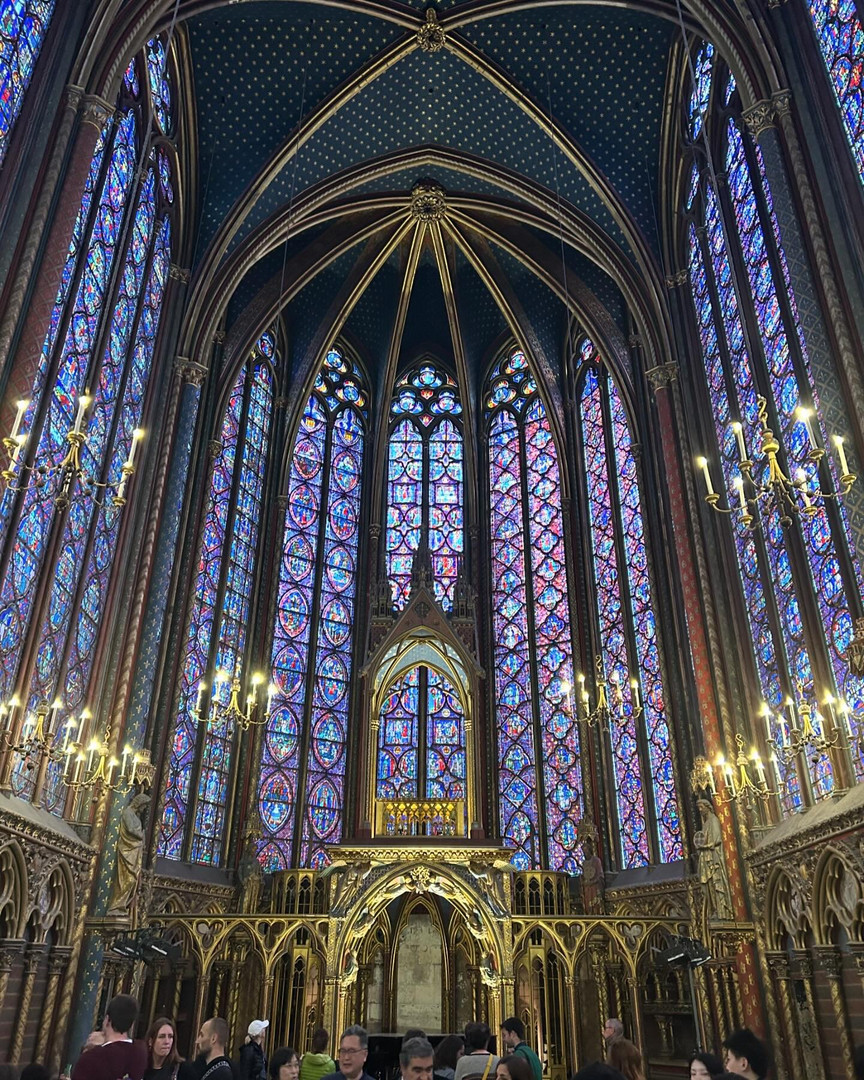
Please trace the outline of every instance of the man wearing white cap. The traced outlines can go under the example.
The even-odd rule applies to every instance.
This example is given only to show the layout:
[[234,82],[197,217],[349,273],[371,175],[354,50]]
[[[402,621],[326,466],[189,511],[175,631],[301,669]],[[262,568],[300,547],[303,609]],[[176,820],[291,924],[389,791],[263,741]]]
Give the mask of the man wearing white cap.
[[239,1080],[267,1080],[266,1060],[263,1049],[265,1032],[269,1025],[269,1020],[254,1019],[248,1026],[246,1040],[239,1052]]

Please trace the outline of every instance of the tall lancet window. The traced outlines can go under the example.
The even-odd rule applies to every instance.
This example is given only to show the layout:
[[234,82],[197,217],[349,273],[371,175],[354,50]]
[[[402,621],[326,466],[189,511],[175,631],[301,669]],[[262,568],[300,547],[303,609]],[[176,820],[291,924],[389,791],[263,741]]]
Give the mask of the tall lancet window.
[[460,800],[465,798],[466,754],[463,710],[457,691],[445,676],[428,667],[422,666],[411,670],[390,687],[381,710],[379,736],[376,792],[379,799],[421,799]]
[[578,863],[576,828],[582,812],[582,785],[578,726],[567,701],[566,685],[573,682],[573,653],[558,454],[547,412],[524,354],[516,349],[495,365],[486,399],[489,446],[493,622],[501,832],[514,851],[512,861],[519,869],[548,868],[574,873]]
[[[100,733],[89,729],[93,665],[109,601],[111,577],[122,511],[114,502],[124,462],[142,452],[134,447],[144,414],[171,254],[173,153],[167,143],[154,147],[153,107],[137,76],[142,57],[131,63],[123,81],[116,118],[106,123],[98,140],[29,399],[19,402],[17,426],[21,441],[16,480],[5,487],[0,504],[0,539],[8,551],[7,568],[0,585],[0,694],[12,695],[31,716],[41,702],[56,701],[63,734],[73,724],[75,736],[87,740]],[[92,487],[76,481],[69,489],[68,504],[55,500],[51,480],[32,482],[55,471],[69,449],[68,434],[78,420],[84,436],[79,462]],[[64,790],[59,783],[60,766],[51,762],[44,797],[47,808],[62,811]],[[19,768],[13,782],[18,794],[31,794],[33,775]],[[123,493],[134,498],[134,477]],[[21,657],[34,657],[24,670]]]
[[55,0],[0,0],[0,164],[4,161],[12,128],[18,116],[55,7]]
[[[767,465],[759,450],[759,395],[765,399],[767,424],[778,437],[780,466],[807,488],[835,493],[839,487],[838,463],[825,429],[761,155],[739,126],[737,95],[733,79],[717,68],[716,60],[702,72],[708,81],[711,106],[705,119],[723,158],[714,165],[726,171],[729,183],[717,195],[702,157],[701,139],[693,144],[694,158],[687,202],[690,280],[706,375],[705,412],[710,415],[714,449],[707,455],[734,508],[739,505],[742,447],[734,425],[740,423],[745,455],[756,458],[755,476],[763,482]],[[729,521],[738,561],[743,599],[752,638],[753,674],[759,700],[752,702],[775,743],[787,742],[801,706],[812,707],[816,730],[842,724],[846,705],[855,729],[854,713],[864,708],[864,681],[850,674],[844,656],[853,632],[848,598],[860,597],[861,572],[841,502],[829,499],[798,515],[785,528],[777,511],[761,512],[761,528],[748,530],[738,510]],[[803,755],[800,767],[777,760],[787,809],[801,805],[805,789],[817,799],[830,794],[835,784],[828,754]],[[854,739],[853,766],[859,778],[864,777],[860,740]],[[814,443],[829,450],[817,464],[809,456]],[[815,410],[806,422],[798,407]]]
[[271,659],[275,695],[263,745],[259,803],[263,832],[259,858],[268,872],[297,865],[319,867],[326,862],[325,845],[339,842],[342,834],[349,700],[356,615],[356,579],[368,394],[361,371],[335,348],[327,354],[301,418],[289,460],[281,562]]
[[674,778],[662,675],[635,456],[628,418],[617,387],[600,361],[592,342],[585,341],[581,351],[580,430],[584,465],[583,492],[590,528],[597,639],[609,693],[611,717],[607,744],[614,778],[619,854],[623,868],[683,858],[678,803]]
[[459,561],[464,550],[463,465],[462,409],[456,385],[450,377],[430,363],[424,363],[398,381],[391,408],[392,424],[388,451],[387,522],[386,542],[388,575],[397,607],[403,608],[409,596],[414,553],[425,539],[431,554],[435,593],[445,610],[451,608]]
[[179,706],[171,752],[166,802],[163,814],[159,852],[166,857],[218,865],[223,853],[227,806],[236,740],[235,724],[229,712],[205,707],[208,699],[226,707],[231,694],[231,679],[243,670],[256,565],[272,417],[274,340],[271,333],[264,333],[231,387],[221,426],[218,447],[210,477],[190,619],[182,663]]
[[820,50],[840,112],[842,123],[861,178],[864,183],[864,28],[861,4],[855,0],[809,0],[808,7]]

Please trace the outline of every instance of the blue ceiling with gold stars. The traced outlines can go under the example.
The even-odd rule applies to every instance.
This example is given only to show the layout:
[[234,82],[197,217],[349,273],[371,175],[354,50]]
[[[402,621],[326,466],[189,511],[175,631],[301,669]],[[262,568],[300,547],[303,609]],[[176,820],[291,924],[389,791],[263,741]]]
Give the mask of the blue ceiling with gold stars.
[[[469,16],[454,29],[447,26],[448,15],[460,5],[454,0],[379,0],[376,10],[277,0],[216,6],[186,23],[194,84],[199,171],[196,266],[236,254],[258,229],[314,189],[325,203],[399,192],[406,207],[412,186],[421,178],[435,180],[446,192],[495,201],[494,211],[469,238],[504,277],[533,334],[554,364],[564,339],[564,306],[521,260],[496,243],[481,244],[482,231],[524,210],[547,215],[560,199],[638,267],[642,250],[659,261],[657,226],[658,173],[670,51],[677,33],[675,24],[630,8],[596,4],[501,8],[491,17],[479,17],[479,5],[464,5]],[[343,332],[374,365],[386,356],[403,278],[407,240],[371,281],[348,315]],[[448,241],[465,354],[473,372],[508,328],[504,313],[452,238]],[[452,357],[442,286],[431,250],[424,250],[408,309],[400,356],[427,349]],[[368,249],[360,242],[295,297],[286,310],[295,362],[312,341],[346,278]],[[327,230],[322,224],[266,254],[246,274],[227,307],[229,327],[275,274]],[[590,291],[623,333],[627,326],[627,307],[609,269],[567,246],[567,274]],[[433,53],[417,49],[415,35],[429,6],[435,7],[449,37],[444,48]],[[561,266],[560,243],[555,231],[520,227]],[[549,134],[555,126],[589,163],[583,172]],[[369,70],[379,56],[401,42],[406,54],[379,74]],[[405,154],[432,147],[447,161],[406,163]],[[338,108],[324,106],[333,95],[353,86],[355,90]],[[309,138],[292,146],[297,131],[318,117]],[[457,53],[461,43],[480,56],[479,66]],[[478,69],[486,62],[507,91]],[[533,191],[540,186],[546,201],[535,206]],[[630,242],[627,218],[639,241]],[[217,239],[219,255],[207,255]]]

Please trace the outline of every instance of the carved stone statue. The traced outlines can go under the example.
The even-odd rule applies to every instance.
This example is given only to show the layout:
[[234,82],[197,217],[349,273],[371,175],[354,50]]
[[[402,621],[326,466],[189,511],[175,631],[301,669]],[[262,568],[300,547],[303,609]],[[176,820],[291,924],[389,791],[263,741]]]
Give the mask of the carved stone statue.
[[260,896],[263,882],[263,869],[258,858],[257,843],[257,838],[247,831],[244,841],[243,851],[238,867],[239,893],[240,910],[245,914],[252,914],[258,912]]
[[145,835],[142,819],[145,807],[150,803],[150,795],[146,793],[138,793],[121,813],[119,833],[117,843],[114,876],[107,912],[108,916],[125,916],[129,914],[138,885],[143,858]]
[[734,912],[727,870],[723,850],[722,827],[711,802],[705,799],[700,799],[697,804],[702,818],[703,828],[695,833],[694,842],[698,855],[698,875],[705,894],[708,919],[728,921],[734,920]]
[[583,841],[582,884],[583,903],[586,915],[601,915],[605,913],[605,872],[602,861],[596,852],[592,838],[586,837]]

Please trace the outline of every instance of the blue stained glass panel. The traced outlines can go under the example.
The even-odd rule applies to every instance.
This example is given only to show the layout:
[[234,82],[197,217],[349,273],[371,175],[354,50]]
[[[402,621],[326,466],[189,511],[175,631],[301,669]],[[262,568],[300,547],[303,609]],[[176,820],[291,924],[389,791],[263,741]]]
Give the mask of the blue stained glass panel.
[[0,165],[4,160],[8,147],[11,131],[18,116],[55,7],[55,0],[3,0],[0,4]]
[[809,10],[822,56],[840,112],[842,122],[860,177],[864,182],[864,26],[854,0],[809,0]]

